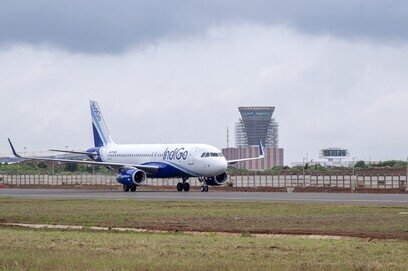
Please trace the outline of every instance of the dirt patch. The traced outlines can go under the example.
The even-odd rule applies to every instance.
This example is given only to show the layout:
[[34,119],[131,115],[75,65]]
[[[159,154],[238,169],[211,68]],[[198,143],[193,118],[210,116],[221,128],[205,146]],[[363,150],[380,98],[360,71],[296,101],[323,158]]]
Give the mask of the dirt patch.
[[211,190],[219,191],[234,192],[287,192],[287,188],[283,187],[232,187],[222,186],[220,187],[211,187]]
[[[355,236],[334,235],[322,234],[312,234],[290,233],[244,233],[234,232],[212,231],[191,231],[187,230],[182,232],[186,234],[197,235],[201,235],[216,234],[226,236],[240,236],[245,235],[253,237],[262,238],[290,238],[313,239],[336,240],[353,239],[357,238],[362,239],[361,237]],[[106,227],[94,226],[87,227],[83,226],[71,225],[61,225],[39,224],[11,223],[1,223],[0,225],[8,227],[18,227],[36,229],[47,229],[70,230],[81,230],[104,231],[132,232],[162,233],[181,232],[170,229],[164,230],[155,229],[137,228]],[[366,236],[362,238],[367,239]]]
[[388,194],[407,193],[408,195],[408,191],[405,191],[405,188],[387,188],[389,189],[381,188],[372,188],[356,187],[355,191],[352,192],[363,193],[377,193],[381,194],[390,193]]
[[[298,236],[307,236],[311,238],[311,236],[327,236],[350,237],[354,238],[375,239],[389,239],[408,240],[408,235],[401,233],[380,233],[372,232],[364,233],[360,231],[343,231],[307,230],[303,229],[297,230],[256,230],[251,230],[241,231],[233,229],[234,230],[227,230],[223,229],[222,233],[232,233],[248,235],[267,235],[275,235]],[[180,229],[179,227],[166,226],[162,227],[151,226],[144,229],[148,230],[159,231],[182,232],[201,232],[216,233],[220,233],[220,230],[210,229],[199,229],[192,227],[184,227]]]
[[32,185],[16,185],[6,184],[8,185],[4,185],[4,188],[10,188],[19,189],[17,188],[26,189],[61,189],[90,190],[111,190],[113,191],[122,190],[122,187],[118,186],[97,185],[70,185],[66,184],[62,185],[42,185],[38,184],[36,185],[30,184]]
[[329,187],[328,187],[295,187],[293,191],[294,192],[317,192],[334,193],[350,193],[352,192],[350,188]]
[[388,194],[401,194],[408,193],[408,191],[405,191],[405,188],[390,188],[386,189],[382,188],[371,188],[357,187],[353,190],[349,188],[331,187],[295,187],[293,191],[294,192],[315,192],[336,193],[367,193]]

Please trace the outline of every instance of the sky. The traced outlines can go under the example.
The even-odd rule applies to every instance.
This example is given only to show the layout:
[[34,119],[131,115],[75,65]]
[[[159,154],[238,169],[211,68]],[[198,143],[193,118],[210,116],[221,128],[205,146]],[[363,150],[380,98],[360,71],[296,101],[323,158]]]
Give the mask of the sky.
[[230,144],[234,145],[234,126],[239,118],[238,106],[264,105],[277,107],[273,116],[279,123],[279,146],[285,149],[285,164],[301,161],[304,156],[317,160],[323,147],[342,147],[350,150],[350,156],[360,160],[407,159],[408,152],[408,1],[329,1],[325,0],[301,1],[232,1],[226,0],[208,1],[68,1],[44,0],[34,1],[4,0],[0,5],[0,156],[11,154],[6,139],[11,136],[17,148],[35,151],[53,148],[85,149],[93,145],[89,107],[89,99],[98,99],[114,141],[120,143],[207,143],[221,148],[226,146],[226,128],[230,129]]

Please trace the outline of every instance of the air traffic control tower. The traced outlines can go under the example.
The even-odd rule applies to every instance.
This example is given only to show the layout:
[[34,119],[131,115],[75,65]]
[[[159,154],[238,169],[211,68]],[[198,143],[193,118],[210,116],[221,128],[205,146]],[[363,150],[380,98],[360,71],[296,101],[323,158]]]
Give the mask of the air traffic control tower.
[[253,169],[257,169],[261,170],[283,165],[283,156],[284,150],[278,147],[278,131],[279,125],[272,117],[276,107],[266,106],[252,106],[250,107],[240,107],[238,108],[241,115],[240,121],[236,123],[235,130],[235,148],[228,147],[223,149],[223,153],[228,160],[252,157],[259,155],[259,142],[261,141],[264,147],[265,158],[264,159],[240,162],[235,165],[238,168]]
[[278,124],[272,117],[275,107],[263,106],[258,106],[256,107],[238,107],[239,111],[242,117],[239,122],[236,123],[235,132],[235,137],[236,147],[243,147],[258,146],[260,140],[264,145],[266,147],[278,147]]

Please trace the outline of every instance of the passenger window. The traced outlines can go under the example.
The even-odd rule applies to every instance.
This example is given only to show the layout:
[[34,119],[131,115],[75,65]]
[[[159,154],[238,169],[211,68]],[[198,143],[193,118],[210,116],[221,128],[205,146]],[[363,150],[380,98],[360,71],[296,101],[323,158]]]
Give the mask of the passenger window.
[[201,157],[204,157],[206,153],[202,153]]
[[207,152],[205,156],[205,157],[209,157],[211,155]]
[[216,153],[211,153],[211,157],[218,157],[218,154]]

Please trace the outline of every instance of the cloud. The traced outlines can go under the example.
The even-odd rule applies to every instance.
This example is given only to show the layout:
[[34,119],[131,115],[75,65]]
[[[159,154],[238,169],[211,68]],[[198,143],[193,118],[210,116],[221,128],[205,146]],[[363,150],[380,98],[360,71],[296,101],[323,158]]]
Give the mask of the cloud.
[[291,0],[284,1],[274,0],[256,0],[250,1],[224,0],[190,1],[186,0],[166,1],[142,0],[138,1],[124,0],[120,1],[104,0],[90,0],[86,1],[76,0],[40,0],[36,1],[4,0],[0,2],[0,46],[7,47],[22,44],[57,47],[75,52],[119,54],[135,46],[145,46],[169,37],[183,37],[202,34],[210,27],[241,23],[272,25],[286,25],[305,33],[317,35],[330,35],[346,39],[355,40],[365,39],[390,42],[404,42],[408,40],[408,2],[401,0],[384,1],[380,0],[348,0],[338,1],[316,0],[303,1]]
[[239,118],[238,105],[276,105],[276,118],[280,125],[280,146],[285,148],[285,162],[300,161],[307,151],[312,158],[317,158],[319,149],[329,146],[349,147],[352,155],[362,159],[404,159],[406,155],[408,109],[406,105],[408,101],[408,48],[406,43],[394,44],[344,40],[328,35],[307,35],[291,27],[236,23],[209,28],[203,35],[175,39],[167,38],[146,46],[131,48],[122,54],[106,55],[76,53],[51,47],[16,46],[0,51],[0,86],[2,103],[0,111],[1,138],[0,153],[10,153],[4,138],[11,137],[20,149],[25,146],[30,150],[69,147],[75,149],[84,149],[92,144],[92,139],[88,101],[91,97],[99,101],[114,140],[120,143],[174,143],[178,142],[207,143],[222,147],[226,145],[226,126],[233,130],[234,124]]

